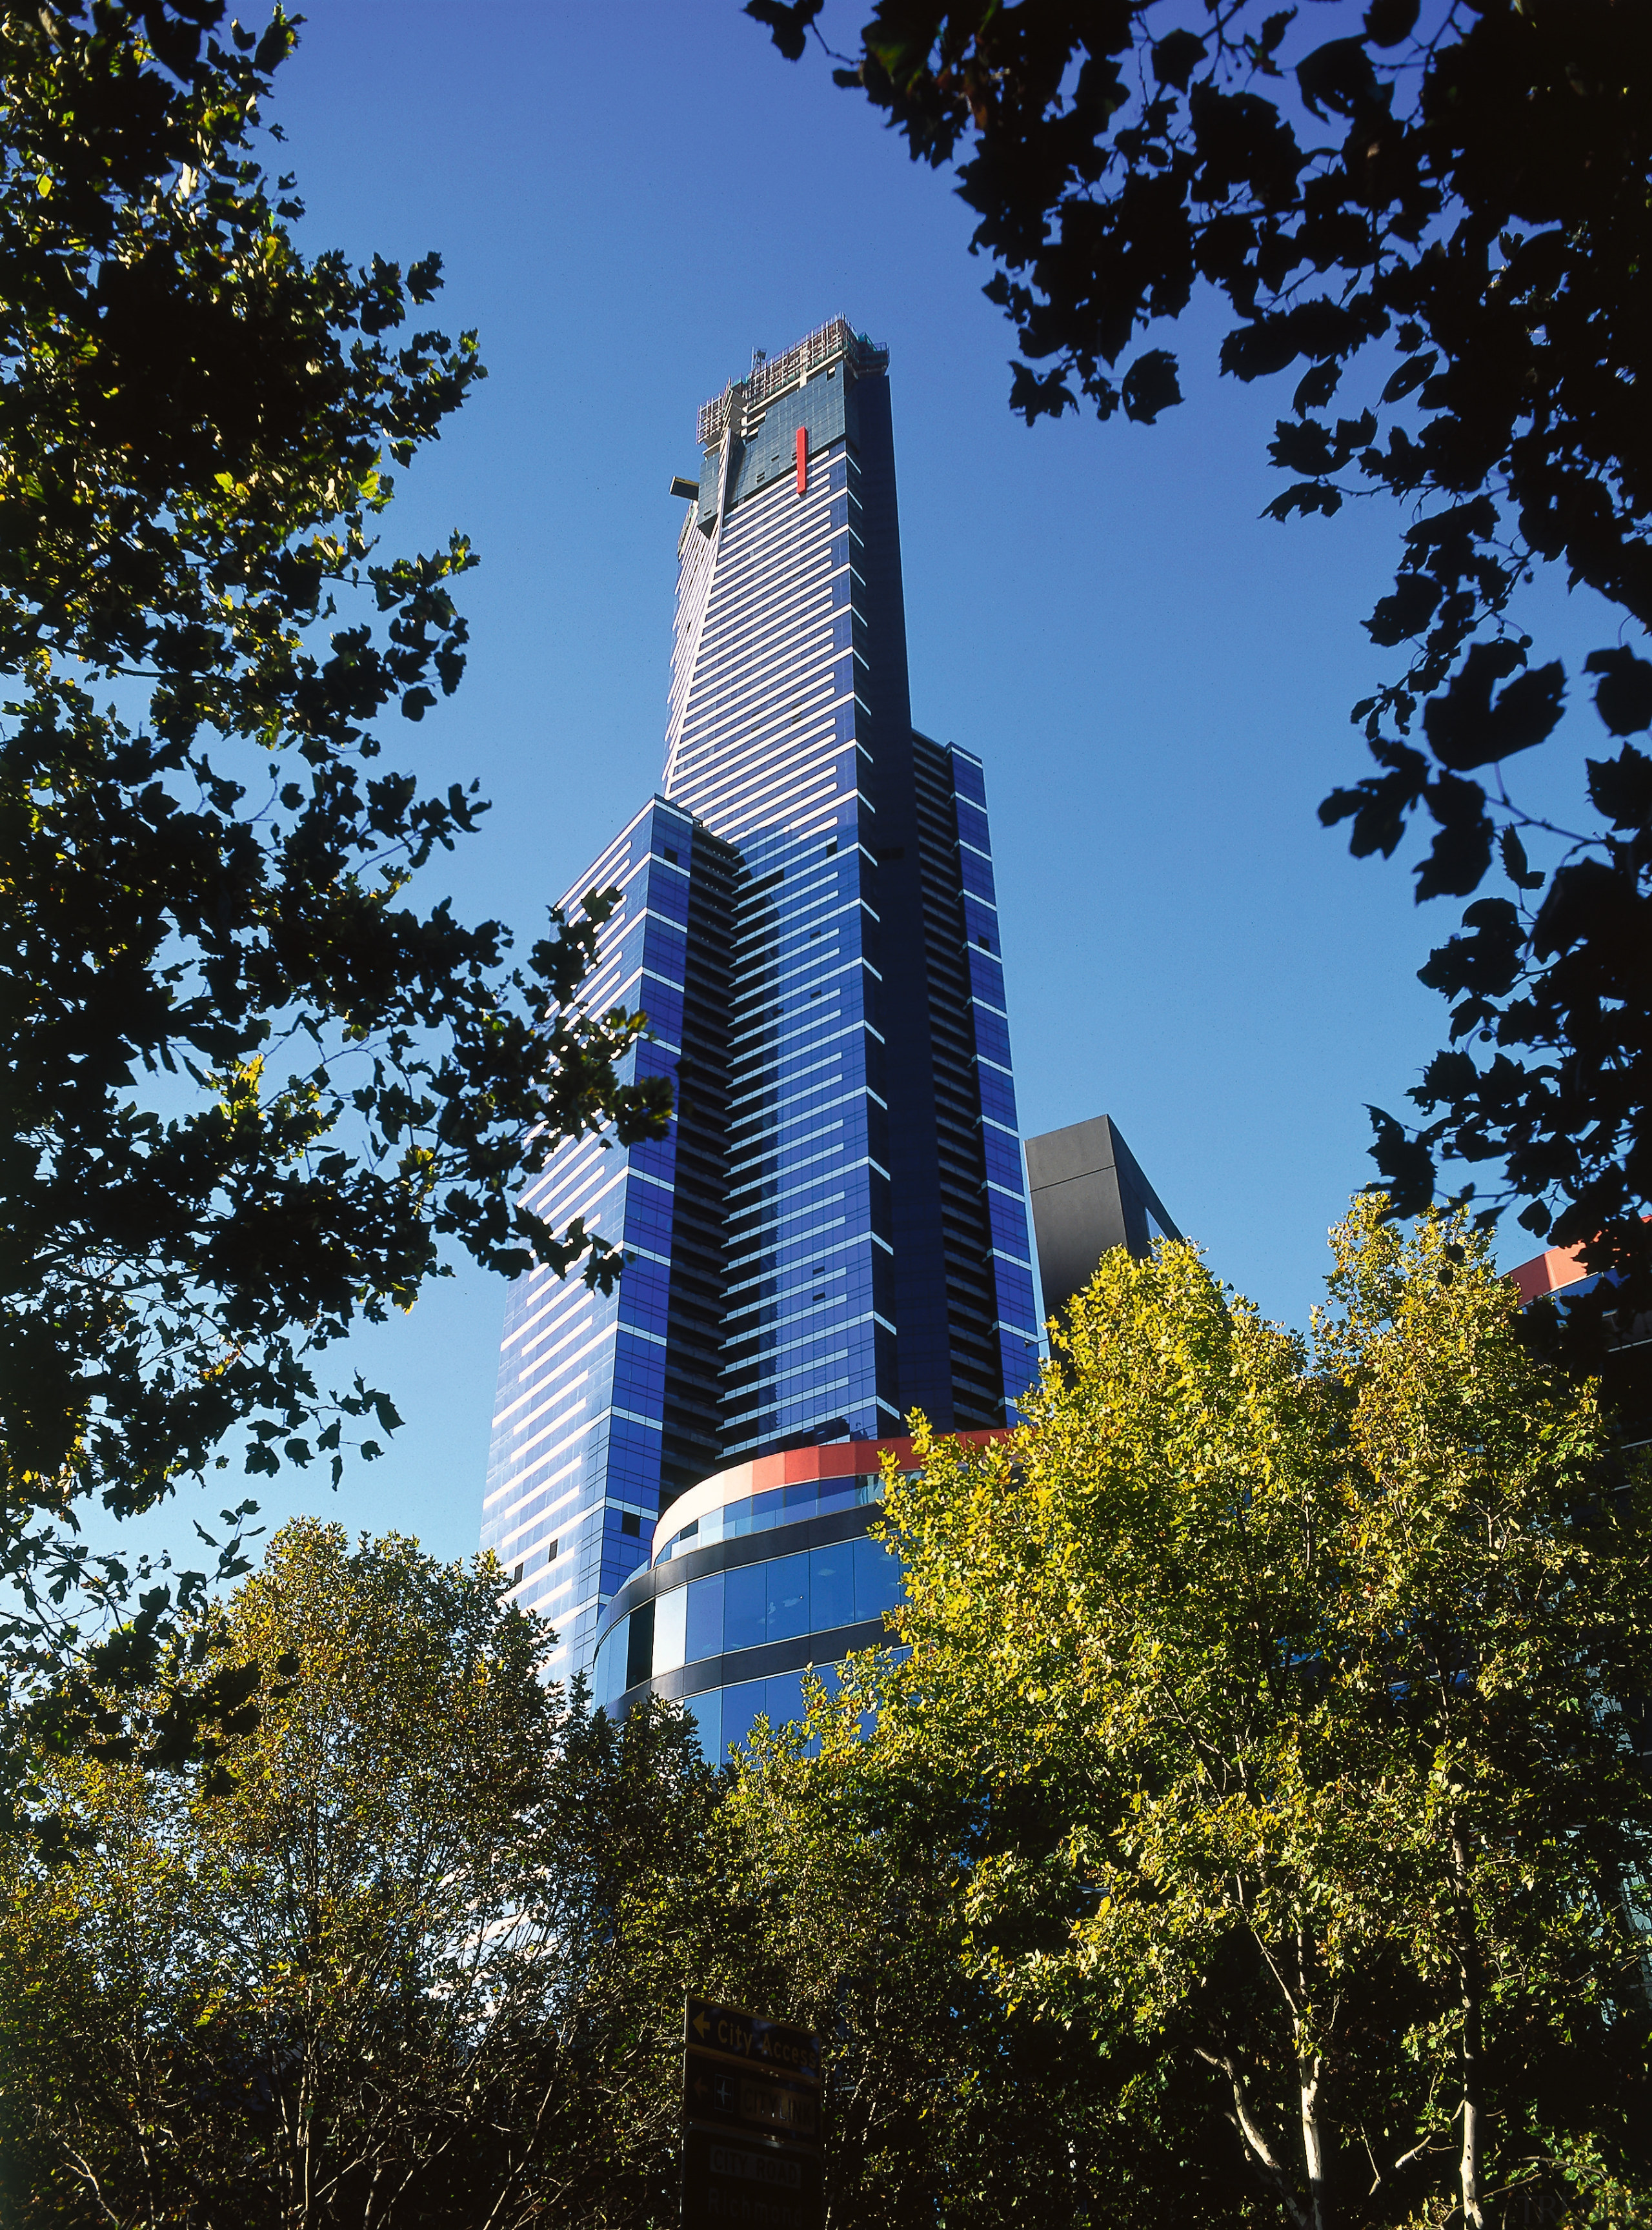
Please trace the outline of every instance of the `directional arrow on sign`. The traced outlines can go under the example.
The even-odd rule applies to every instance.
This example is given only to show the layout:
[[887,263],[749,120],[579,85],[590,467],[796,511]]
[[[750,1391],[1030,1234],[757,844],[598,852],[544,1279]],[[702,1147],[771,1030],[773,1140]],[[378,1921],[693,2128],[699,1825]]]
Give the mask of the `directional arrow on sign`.
[[705,2014],[702,2011],[694,2019],[692,2025],[695,2031],[704,2042],[710,2031],[711,2025]]

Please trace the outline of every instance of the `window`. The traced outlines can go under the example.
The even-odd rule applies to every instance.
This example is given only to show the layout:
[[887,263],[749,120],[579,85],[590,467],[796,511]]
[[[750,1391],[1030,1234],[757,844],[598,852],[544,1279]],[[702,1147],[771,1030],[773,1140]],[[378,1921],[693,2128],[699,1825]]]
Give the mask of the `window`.
[[685,1661],[688,1589],[680,1588],[665,1593],[656,1599],[652,1671],[656,1676],[676,1668]]
[[884,1548],[881,1541],[866,1535],[853,1542],[855,1614],[858,1621],[874,1617],[900,1603],[903,1592],[902,1569],[897,1559]]
[[767,1709],[767,1683],[760,1679],[725,1688],[722,1692],[722,1737],[724,1746],[731,1747],[744,1741],[756,1717]]
[[853,1623],[855,1617],[852,1542],[808,1550],[813,1630],[824,1630]]
[[666,846],[664,849],[664,857],[669,862],[674,865],[678,864],[678,854],[675,848]]
[[811,1630],[810,1606],[809,1558],[807,1551],[769,1561],[764,1568],[768,1578],[767,1639],[770,1640],[795,1638]]
[[714,1689],[683,1699],[685,1710],[696,1724],[703,1755],[714,1764],[720,1761],[722,1750],[721,1735],[723,1691]]
[[723,1648],[730,1652],[761,1645],[767,1639],[768,1573],[761,1563],[729,1570],[724,1576]]
[[627,1621],[627,1650],[625,1688],[629,1689],[649,1678],[652,1668],[655,1605],[651,1602],[640,1607]]
[[641,1520],[639,1513],[633,1511],[624,1511],[621,1519],[621,1534],[627,1537],[640,1537]]
[[685,1660],[689,1663],[721,1653],[723,1647],[724,1574],[715,1573],[691,1582],[683,1592],[687,1598]]

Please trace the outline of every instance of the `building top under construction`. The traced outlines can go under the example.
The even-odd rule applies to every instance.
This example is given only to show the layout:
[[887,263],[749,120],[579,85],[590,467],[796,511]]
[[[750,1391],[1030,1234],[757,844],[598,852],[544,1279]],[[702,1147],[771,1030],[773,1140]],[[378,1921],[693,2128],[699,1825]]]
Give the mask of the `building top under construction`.
[[845,319],[839,317],[827,322],[778,358],[758,358],[747,377],[730,383],[722,394],[700,406],[697,428],[702,448],[718,443],[732,419],[738,436],[747,438],[775,397],[801,385],[827,366],[842,360],[852,377],[886,371],[889,362],[889,349],[853,331]]

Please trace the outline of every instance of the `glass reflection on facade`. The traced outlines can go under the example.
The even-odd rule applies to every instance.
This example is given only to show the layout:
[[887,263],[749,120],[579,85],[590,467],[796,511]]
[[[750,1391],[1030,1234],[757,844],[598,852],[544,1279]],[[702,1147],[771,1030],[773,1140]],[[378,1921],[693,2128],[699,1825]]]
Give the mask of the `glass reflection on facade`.
[[[639,1057],[676,1075],[678,1110],[667,1141],[627,1152],[587,1144],[561,1150],[530,1203],[559,1224],[577,1213],[628,1252],[614,1300],[537,1275],[516,1288],[507,1318],[483,1537],[565,1637],[562,1671],[590,1666],[600,1638],[605,1696],[614,1675],[617,1593],[634,1572],[650,1605],[678,1594],[676,1576],[717,1555],[720,1645],[700,1662],[782,1648],[787,1659],[748,1676],[760,1683],[832,1657],[828,1639],[860,1626],[855,1560],[814,1563],[839,1537],[792,1541],[792,1529],[869,1523],[867,1504],[787,1510],[791,1486],[827,1487],[801,1476],[704,1504],[699,1538],[671,1522],[676,1500],[742,1460],[887,1440],[915,1407],[943,1430],[1002,1430],[1037,1364],[1032,1283],[982,763],[911,726],[887,353],[836,320],[703,407],[698,489],[684,510],[663,790],[575,887],[625,887],[583,1003],[641,1005],[654,1028]],[[748,1681],[730,1674],[718,1736],[744,1711]],[[657,1515],[661,1553],[645,1568]],[[765,1529],[787,1537],[760,1556]]]
[[593,1702],[613,1713],[649,1691],[681,1701],[694,1713],[709,1756],[742,1739],[760,1712],[776,1727],[801,1713],[804,1674],[813,1668],[830,1684],[832,1666],[848,1653],[885,1642],[884,1614],[902,1596],[901,1564],[870,1530],[882,1513],[882,1452],[909,1460],[909,1441],[837,1444],[785,1452],[736,1465],[703,1482],[661,1521],[651,1564],[634,1572],[605,1610],[592,1675]]

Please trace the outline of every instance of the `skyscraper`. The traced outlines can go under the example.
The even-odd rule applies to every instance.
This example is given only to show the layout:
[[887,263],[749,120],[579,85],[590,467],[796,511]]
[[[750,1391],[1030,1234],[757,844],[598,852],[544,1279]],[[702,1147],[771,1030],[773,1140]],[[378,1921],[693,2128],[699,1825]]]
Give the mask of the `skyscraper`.
[[[587,1141],[560,1150],[528,1199],[554,1223],[580,1214],[628,1256],[613,1297],[536,1272],[514,1287],[508,1307],[482,1537],[562,1635],[563,1670],[590,1666],[601,1631],[659,1595],[713,1550],[775,1525],[785,1537],[721,1553],[719,1600],[758,1589],[757,1567],[785,1563],[786,1603],[717,1626],[717,1647],[685,1659],[689,1638],[608,1649],[602,1679],[658,1665],[691,1699],[735,1683],[742,1651],[759,1649],[763,1679],[827,1652],[890,1583],[888,1558],[870,1542],[845,1553],[868,1523],[875,1453],[916,1407],[948,1431],[1000,1428],[1037,1363],[1031,1262],[981,761],[911,726],[887,354],[837,319],[700,409],[701,474],[672,487],[685,496],[663,787],[569,893],[620,887],[582,1002],[642,1007],[653,1031],[634,1058],[676,1076],[677,1112],[666,1140],[627,1150]],[[663,1525],[650,1577],[616,1595],[647,1557],[656,1517],[692,1489],[680,1526]],[[820,1606],[787,1559],[814,1552]],[[691,1610],[685,1589],[659,1627],[672,1635]]]

